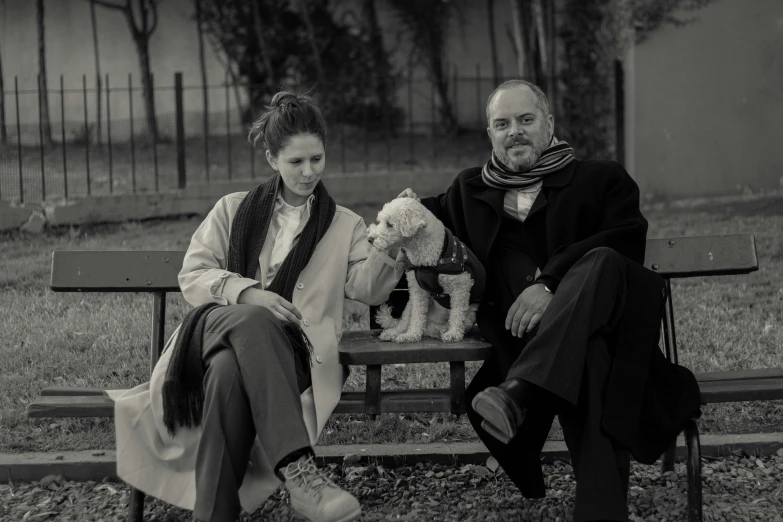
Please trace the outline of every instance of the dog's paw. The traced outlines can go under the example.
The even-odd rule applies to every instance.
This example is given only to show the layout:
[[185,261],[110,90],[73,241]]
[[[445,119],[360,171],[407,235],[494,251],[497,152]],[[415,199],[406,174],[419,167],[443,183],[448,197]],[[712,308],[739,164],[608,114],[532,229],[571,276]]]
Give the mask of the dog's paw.
[[395,331],[389,330],[385,330],[383,331],[382,331],[379,337],[382,341],[392,341],[396,340],[397,335]]
[[445,342],[456,342],[461,341],[464,337],[464,333],[461,331],[444,331],[441,336],[441,340]]
[[408,343],[419,342],[422,338],[422,334],[410,333],[404,333],[396,337],[395,341],[399,343]]

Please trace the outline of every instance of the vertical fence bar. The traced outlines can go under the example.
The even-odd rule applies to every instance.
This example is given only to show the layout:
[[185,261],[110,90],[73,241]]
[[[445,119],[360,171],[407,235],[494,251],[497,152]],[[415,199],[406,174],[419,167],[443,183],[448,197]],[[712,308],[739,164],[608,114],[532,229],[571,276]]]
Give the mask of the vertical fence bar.
[[[387,103],[384,111],[385,115],[386,153],[386,172],[389,172],[390,168],[391,154],[391,124],[390,109],[393,104],[390,99],[390,103]],[[390,79],[390,87],[389,91],[391,94],[392,99],[396,98],[395,83],[393,79]]]
[[113,158],[112,147],[111,124],[110,99],[109,76],[108,74],[105,75],[106,97],[107,135],[108,159],[110,194],[113,194]]
[[16,118],[17,142],[17,148],[19,171],[19,181],[20,203],[24,203],[24,191],[23,168],[23,164],[21,140],[22,140],[20,122],[19,97],[18,80],[18,76],[14,76],[14,83],[15,98]]
[[408,66],[407,91],[408,113],[408,140],[409,156],[408,163],[413,165],[414,161],[413,125],[413,69],[411,61],[409,59]]
[[132,80],[132,76],[129,72],[128,79],[129,107],[130,127],[131,160],[132,193],[136,194],[136,174],[135,151],[134,123],[133,118],[133,101]]
[[84,116],[85,143],[86,165],[87,196],[91,195],[90,157],[89,146],[90,139],[90,135],[88,119],[88,106],[87,101],[86,78],[86,74],[83,74],[83,94]]
[[430,81],[430,102],[431,100],[430,109],[431,133],[431,143],[432,159],[434,163],[437,159],[437,147],[435,142],[436,140],[436,109],[435,86],[433,81]]
[[615,154],[617,162],[624,166],[625,164],[625,93],[624,70],[623,64],[621,60],[615,58],[614,65],[615,108],[615,117],[616,149]]
[[176,145],[178,181],[177,185],[179,189],[185,189],[187,184],[185,154],[184,106],[183,97],[183,77],[182,72],[176,72],[174,77],[175,89],[176,123]]
[[364,163],[364,169],[365,173],[369,172],[369,152],[368,145],[369,147],[367,121],[367,107],[368,97],[369,75],[365,73],[362,88],[362,98],[363,102],[362,107],[363,151]]
[[231,145],[230,126],[230,96],[228,79],[229,81],[228,71],[226,71],[224,82],[225,88],[225,103],[226,131],[227,153],[228,180],[232,179]]
[[67,164],[65,122],[64,99],[64,78],[62,74],[60,76],[60,91],[61,113],[61,141],[63,172],[63,177],[64,196],[67,201],[68,195],[68,187]]
[[204,144],[204,169],[205,181],[209,183],[210,177],[210,172],[209,149],[209,128],[208,124],[209,116],[207,112],[203,118],[203,122],[204,130],[203,128]]
[[481,128],[481,93],[480,95],[481,87],[481,74],[480,63],[476,63],[476,110],[477,124],[478,128]]
[[[458,106],[458,69],[456,64],[454,64],[453,75],[453,95],[452,112],[454,120],[454,123],[456,127],[457,135],[458,136],[459,127]],[[462,152],[462,148],[458,146],[457,149],[457,162],[461,164]]]
[[[340,137],[341,147],[341,161],[342,173],[345,174],[346,172],[346,146],[345,134],[347,125],[345,121],[343,121],[341,127]],[[341,112],[344,116],[346,112],[346,108],[345,93],[343,90],[340,97]]]
[[[152,135],[153,163],[154,161],[154,179],[155,193],[159,192],[159,176],[158,153],[157,147],[158,135],[160,131],[159,126],[156,134]],[[149,83],[150,85],[150,96],[154,97],[155,93],[154,82],[154,74],[150,73]],[[153,108],[155,105],[153,101]]]
[[39,153],[41,173],[41,197],[42,203],[46,198],[45,167],[45,157],[44,142],[42,104],[43,106],[43,95],[41,87],[42,81],[40,73],[38,75],[38,82],[37,86],[38,98],[39,126]]

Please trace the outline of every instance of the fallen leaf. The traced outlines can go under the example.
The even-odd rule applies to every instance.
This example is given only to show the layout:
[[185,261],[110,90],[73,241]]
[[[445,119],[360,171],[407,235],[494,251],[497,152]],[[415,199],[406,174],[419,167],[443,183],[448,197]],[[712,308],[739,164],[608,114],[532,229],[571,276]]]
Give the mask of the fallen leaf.
[[499,466],[499,464],[496,459],[492,456],[490,456],[486,462],[486,467],[490,469],[492,472],[496,472]]

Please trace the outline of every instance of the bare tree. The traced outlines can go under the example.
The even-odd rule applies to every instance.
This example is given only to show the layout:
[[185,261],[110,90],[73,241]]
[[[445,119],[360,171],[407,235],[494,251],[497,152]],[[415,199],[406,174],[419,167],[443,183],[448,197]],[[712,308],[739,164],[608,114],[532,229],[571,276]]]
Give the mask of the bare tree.
[[96,91],[96,134],[98,146],[102,144],[102,105],[101,101],[102,93],[102,85],[99,54],[99,48],[95,7],[95,2],[91,0],[89,2],[92,31],[93,44],[95,59]]
[[527,72],[526,59],[527,49],[526,49],[522,14],[524,9],[523,0],[510,0],[511,6],[511,12],[514,48],[517,62],[517,73],[519,77],[524,78]]
[[260,51],[261,58],[263,62],[266,73],[267,86],[270,92],[275,92],[278,88],[275,71],[269,54],[269,49],[265,40],[264,31],[265,30],[261,13],[258,4],[260,0],[251,0],[251,6],[253,14],[254,26],[256,36]]
[[209,117],[209,106],[208,95],[207,76],[205,58],[203,25],[202,0],[194,0],[195,12],[198,40],[199,58],[202,88],[203,108],[203,124],[205,135],[208,131]]
[[301,15],[307,31],[313,57],[315,63],[321,90],[325,89],[326,83],[326,76],[324,70],[323,62],[320,55],[316,41],[314,28],[307,4],[307,0],[299,0],[299,6],[301,10]]
[[499,84],[499,65],[497,51],[497,47],[495,25],[494,4],[494,0],[486,0],[487,9],[488,27],[491,53],[493,77],[493,85],[496,86]]
[[7,132],[5,116],[5,98],[4,83],[2,67],[2,53],[0,50],[0,145],[7,145],[8,140],[7,137]]
[[120,11],[125,17],[136,48],[141,72],[145,112],[148,131],[153,141],[158,141],[159,135],[156,117],[150,64],[149,47],[150,39],[158,24],[158,12],[157,8],[159,0],[92,0],[98,5]]
[[44,4],[43,0],[37,0],[36,5],[39,70],[39,88],[41,93],[41,97],[39,106],[40,116],[40,123],[42,127],[44,145],[49,145],[52,141],[52,132],[49,114],[48,94],[46,70],[45,24],[44,23]]

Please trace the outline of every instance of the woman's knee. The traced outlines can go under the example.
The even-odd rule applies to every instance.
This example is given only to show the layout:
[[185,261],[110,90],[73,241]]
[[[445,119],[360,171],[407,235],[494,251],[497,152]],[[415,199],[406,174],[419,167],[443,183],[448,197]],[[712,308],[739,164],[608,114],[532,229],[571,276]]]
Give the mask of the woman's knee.
[[246,304],[233,305],[233,314],[235,314],[236,326],[240,328],[246,328],[259,329],[263,330],[280,325],[280,321],[270,309],[262,306]]

